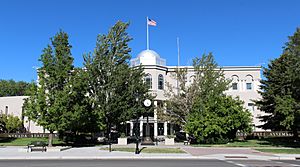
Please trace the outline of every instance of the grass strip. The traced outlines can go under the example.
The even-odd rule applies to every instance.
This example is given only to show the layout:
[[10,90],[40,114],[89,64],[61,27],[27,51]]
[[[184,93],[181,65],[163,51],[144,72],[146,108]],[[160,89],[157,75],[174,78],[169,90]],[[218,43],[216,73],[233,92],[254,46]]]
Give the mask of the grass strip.
[[[7,138],[3,140],[0,139],[0,146],[26,146],[30,143],[34,141],[42,141],[46,143],[48,143],[48,138]],[[54,138],[53,140],[53,144],[63,144],[63,142],[58,139]]]
[[269,138],[265,139],[254,139],[242,141],[238,141],[230,142],[226,144],[197,144],[191,146],[198,147],[300,147],[300,143],[299,142],[295,142],[291,139],[281,138]]
[[287,149],[289,148],[283,149],[276,149],[278,148],[270,149],[258,149],[260,148],[256,149],[255,150],[263,152],[271,153],[282,154],[300,154],[300,148],[293,148]]

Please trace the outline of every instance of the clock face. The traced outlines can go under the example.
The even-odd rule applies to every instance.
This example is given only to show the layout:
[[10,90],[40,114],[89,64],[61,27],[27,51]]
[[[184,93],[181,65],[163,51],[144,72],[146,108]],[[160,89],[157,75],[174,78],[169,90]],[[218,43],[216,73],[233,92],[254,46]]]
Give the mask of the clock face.
[[144,104],[147,108],[148,107],[151,105],[151,101],[148,99],[147,98],[144,102]]

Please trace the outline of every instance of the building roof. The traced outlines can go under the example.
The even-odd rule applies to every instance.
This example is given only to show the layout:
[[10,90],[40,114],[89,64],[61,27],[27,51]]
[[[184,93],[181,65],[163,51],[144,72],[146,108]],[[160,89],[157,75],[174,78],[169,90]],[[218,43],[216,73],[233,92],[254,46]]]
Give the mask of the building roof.
[[146,65],[155,65],[166,66],[166,60],[161,58],[159,54],[152,50],[144,50],[138,54],[137,58],[132,59],[131,61],[131,65],[134,66],[141,65],[139,64]]

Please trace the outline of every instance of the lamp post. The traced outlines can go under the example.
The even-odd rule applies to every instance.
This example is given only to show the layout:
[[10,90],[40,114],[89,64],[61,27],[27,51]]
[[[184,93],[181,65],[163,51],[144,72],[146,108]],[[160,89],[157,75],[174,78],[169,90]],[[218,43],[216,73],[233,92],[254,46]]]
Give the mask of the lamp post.
[[[135,130],[136,144],[135,154],[139,154],[140,153],[139,148],[139,138],[138,134],[139,136],[138,125],[139,115],[137,110],[136,117],[136,123]],[[140,105],[139,102],[139,94],[137,94],[139,93],[135,94],[137,104]]]
[[[147,117],[146,132],[146,136],[143,138],[142,145],[154,145],[154,144],[150,136],[150,132],[149,121],[149,114],[147,111]],[[147,98],[144,102],[144,106],[147,108],[151,106],[151,101],[148,99]]]

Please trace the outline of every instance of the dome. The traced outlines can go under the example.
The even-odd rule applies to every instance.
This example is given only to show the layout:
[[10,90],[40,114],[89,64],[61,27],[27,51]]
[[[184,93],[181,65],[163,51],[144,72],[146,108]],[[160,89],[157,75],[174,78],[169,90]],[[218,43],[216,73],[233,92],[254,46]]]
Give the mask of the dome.
[[166,64],[166,60],[161,58],[160,58],[159,54],[152,50],[145,50],[141,52],[140,52],[137,57],[137,58],[131,60],[131,65],[134,66],[141,65],[139,64],[146,65],[156,65],[165,66]]
[[138,54],[138,58],[143,57],[155,57],[156,59],[156,57],[160,58],[159,54],[152,50],[145,50],[143,51]]

